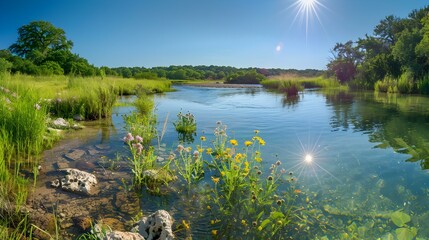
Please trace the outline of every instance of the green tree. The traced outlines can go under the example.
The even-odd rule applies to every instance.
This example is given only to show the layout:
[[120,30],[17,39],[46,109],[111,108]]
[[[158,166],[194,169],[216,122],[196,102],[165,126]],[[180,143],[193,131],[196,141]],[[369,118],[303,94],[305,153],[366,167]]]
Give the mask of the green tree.
[[426,61],[426,65],[429,65],[429,14],[422,19],[422,22],[423,26],[421,30],[422,39],[417,45],[415,51],[416,49],[416,54],[420,57],[424,58]]
[[0,73],[4,73],[9,71],[11,69],[12,65],[12,63],[11,63],[4,58],[0,58]]
[[55,51],[70,51],[73,45],[72,41],[66,39],[64,30],[60,28],[57,28],[50,23],[45,21],[33,21],[28,24],[23,26],[18,29],[18,40],[13,44],[9,48],[12,53],[27,59],[34,60],[37,62],[41,62],[47,57],[50,52]]

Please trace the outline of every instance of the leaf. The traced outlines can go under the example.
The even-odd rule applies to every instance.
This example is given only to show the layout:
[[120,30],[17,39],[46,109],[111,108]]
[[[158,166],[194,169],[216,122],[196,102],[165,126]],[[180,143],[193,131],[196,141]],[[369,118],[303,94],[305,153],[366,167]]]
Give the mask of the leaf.
[[397,211],[391,214],[391,219],[394,224],[399,227],[403,227],[405,224],[406,223],[410,221],[411,219],[409,215],[400,211]]
[[272,221],[270,219],[266,219],[261,223],[260,227],[263,228],[269,223]]
[[415,237],[414,232],[407,228],[399,228],[395,230],[398,240],[411,240]]
[[282,213],[277,211],[273,212],[271,212],[270,217],[273,219],[283,218],[286,216]]

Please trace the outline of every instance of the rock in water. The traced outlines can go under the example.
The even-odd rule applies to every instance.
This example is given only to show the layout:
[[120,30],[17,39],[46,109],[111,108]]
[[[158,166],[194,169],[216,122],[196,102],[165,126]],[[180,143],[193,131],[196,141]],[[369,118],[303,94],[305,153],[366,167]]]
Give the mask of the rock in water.
[[66,154],[65,155],[66,158],[72,161],[78,161],[85,153],[85,151],[80,149],[75,149],[70,152]]
[[95,188],[97,183],[96,177],[92,174],[76,169],[71,168],[61,169],[62,172],[66,172],[65,178],[54,180],[50,186],[57,187],[61,187],[63,190],[86,195],[92,195],[96,194]]
[[51,125],[52,125],[53,128],[58,129],[66,129],[70,127],[68,122],[64,119],[62,118],[58,118],[54,120]]
[[97,239],[108,240],[144,240],[146,239],[139,234],[140,233],[128,232],[114,231],[108,226],[106,226],[102,224],[97,224],[92,228],[91,232],[96,235]]
[[167,211],[163,210],[159,210],[154,213],[148,216],[149,217],[144,217],[139,221],[137,226],[133,228],[133,232],[137,232],[143,236],[147,240],[173,240],[174,236],[172,230],[173,219]]

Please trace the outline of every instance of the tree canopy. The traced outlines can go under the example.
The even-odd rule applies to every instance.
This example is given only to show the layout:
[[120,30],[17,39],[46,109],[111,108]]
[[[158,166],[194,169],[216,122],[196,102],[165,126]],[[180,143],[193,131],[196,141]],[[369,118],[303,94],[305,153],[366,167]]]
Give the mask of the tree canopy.
[[373,35],[368,35],[355,41],[350,40],[345,43],[337,43],[331,51],[333,56],[328,64],[328,74],[335,75],[340,82],[350,82],[350,85],[361,88],[375,88],[377,84],[384,84],[391,85],[390,90],[401,92],[401,88],[406,92],[428,92],[425,86],[429,86],[429,6],[421,9],[412,11],[407,18],[401,18],[391,15],[384,18],[374,28]]

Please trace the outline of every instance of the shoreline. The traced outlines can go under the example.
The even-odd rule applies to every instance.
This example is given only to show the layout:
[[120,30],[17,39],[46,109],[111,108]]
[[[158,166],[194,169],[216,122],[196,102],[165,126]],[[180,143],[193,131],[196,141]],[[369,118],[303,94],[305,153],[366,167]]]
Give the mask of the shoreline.
[[262,85],[258,84],[233,84],[215,83],[186,83],[182,85],[200,87],[204,87],[223,88],[262,88]]

